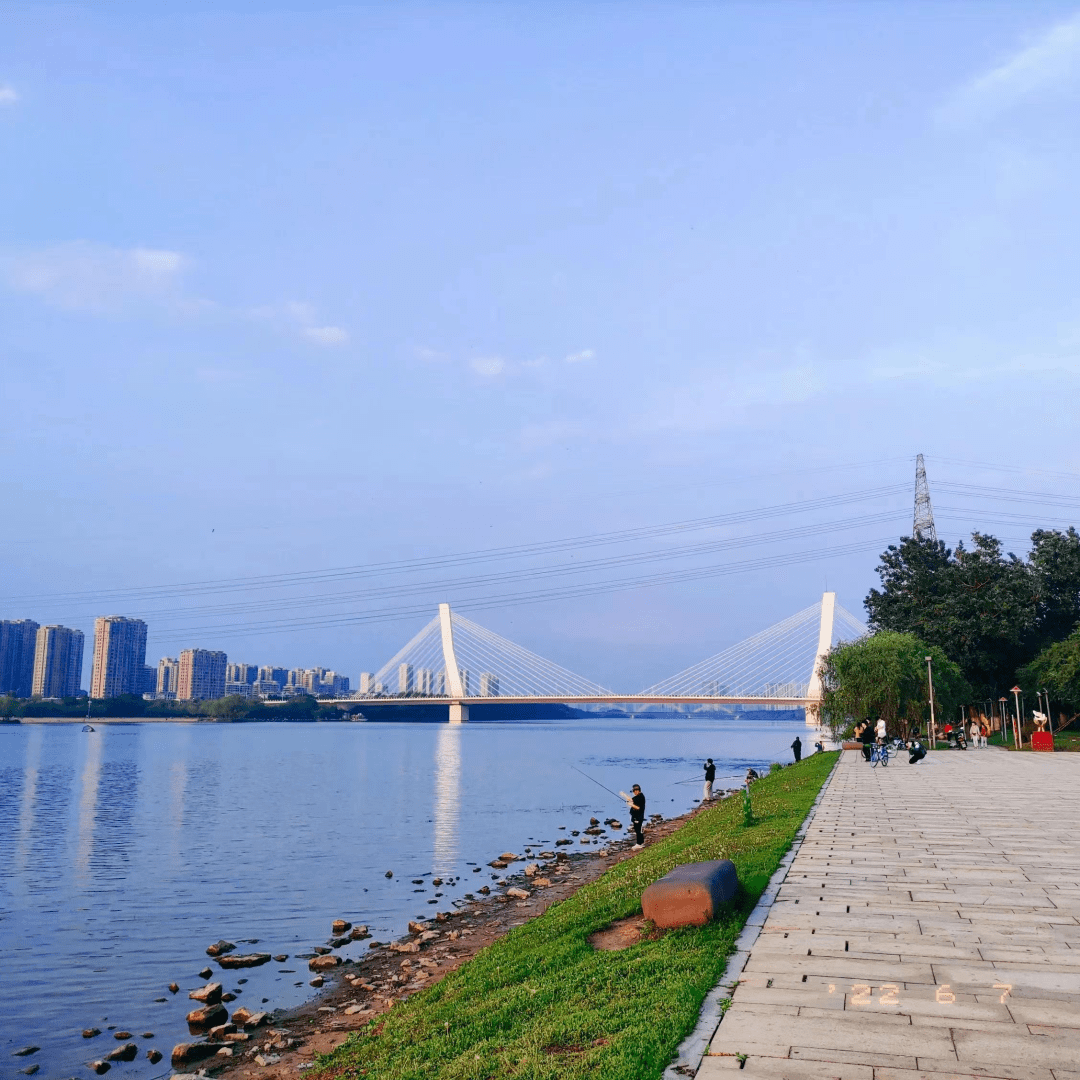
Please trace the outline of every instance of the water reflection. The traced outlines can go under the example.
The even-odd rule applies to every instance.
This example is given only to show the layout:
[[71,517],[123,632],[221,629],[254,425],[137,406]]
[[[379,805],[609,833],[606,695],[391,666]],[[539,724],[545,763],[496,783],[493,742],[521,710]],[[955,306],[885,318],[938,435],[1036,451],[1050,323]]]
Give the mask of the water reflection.
[[25,872],[30,851],[30,839],[33,827],[37,796],[43,735],[42,725],[34,725],[27,742],[24,775],[23,794],[19,816],[18,839],[15,850],[13,873],[20,876]]
[[435,787],[433,873],[437,875],[448,875],[453,871],[458,855],[460,800],[462,726],[453,724],[439,726],[435,749]]
[[103,726],[102,730],[86,734],[85,747],[85,758],[81,777],[76,855],[76,879],[80,886],[87,884],[102,761],[107,728]]
[[134,760],[107,760],[101,765],[98,802],[90,856],[90,871],[97,880],[118,883],[124,879],[129,859],[129,847],[134,841],[132,822],[137,799],[139,779],[139,766]]

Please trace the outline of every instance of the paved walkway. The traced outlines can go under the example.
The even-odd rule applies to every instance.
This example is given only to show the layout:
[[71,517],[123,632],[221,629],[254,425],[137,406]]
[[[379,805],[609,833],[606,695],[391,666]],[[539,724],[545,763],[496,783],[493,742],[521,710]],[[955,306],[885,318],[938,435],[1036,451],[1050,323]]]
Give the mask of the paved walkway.
[[947,1080],[971,1076],[1034,1080],[1080,1080],[1080,754],[1041,755],[971,750],[935,753],[913,768],[904,757],[886,769],[866,766],[858,752],[845,752],[748,960],[741,982],[697,1074],[698,1080],[726,1077],[741,1069],[744,1076],[868,1080]]

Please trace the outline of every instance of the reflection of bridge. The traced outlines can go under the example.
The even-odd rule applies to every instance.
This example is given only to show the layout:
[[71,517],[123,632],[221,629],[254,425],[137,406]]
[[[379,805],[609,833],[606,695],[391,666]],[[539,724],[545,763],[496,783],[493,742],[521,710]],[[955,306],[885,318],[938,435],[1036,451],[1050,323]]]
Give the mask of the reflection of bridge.
[[810,722],[822,695],[818,664],[835,642],[862,636],[867,627],[836,603],[835,593],[825,592],[821,601],[745,640],[669,678],[635,693],[621,694],[582,677],[451,611],[448,604],[376,673],[362,675],[360,688],[353,698],[333,702],[345,708],[359,700],[375,705],[448,705],[451,723],[468,719],[469,704],[626,704],[755,705],[765,707],[805,707]]

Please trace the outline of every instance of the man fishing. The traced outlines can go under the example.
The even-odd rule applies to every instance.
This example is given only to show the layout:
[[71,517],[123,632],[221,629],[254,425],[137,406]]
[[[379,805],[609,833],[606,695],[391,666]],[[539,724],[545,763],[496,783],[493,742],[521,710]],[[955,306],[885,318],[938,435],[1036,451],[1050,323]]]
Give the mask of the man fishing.
[[636,850],[641,848],[644,842],[643,827],[646,801],[639,785],[635,784],[632,788],[632,796],[626,799],[630,810],[630,816],[632,827],[634,828],[636,841],[632,849]]
[[702,801],[705,802],[712,800],[712,788],[716,773],[716,769],[712,759],[708,758],[704,766],[705,776]]

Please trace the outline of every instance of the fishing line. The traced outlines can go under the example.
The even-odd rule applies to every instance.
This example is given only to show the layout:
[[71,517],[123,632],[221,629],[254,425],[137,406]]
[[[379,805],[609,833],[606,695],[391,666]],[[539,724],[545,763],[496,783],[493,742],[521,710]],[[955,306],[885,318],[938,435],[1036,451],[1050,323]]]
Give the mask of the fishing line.
[[595,784],[603,788],[603,789],[622,801],[623,797],[579,769],[576,766],[570,765],[570,767],[592,781]]

